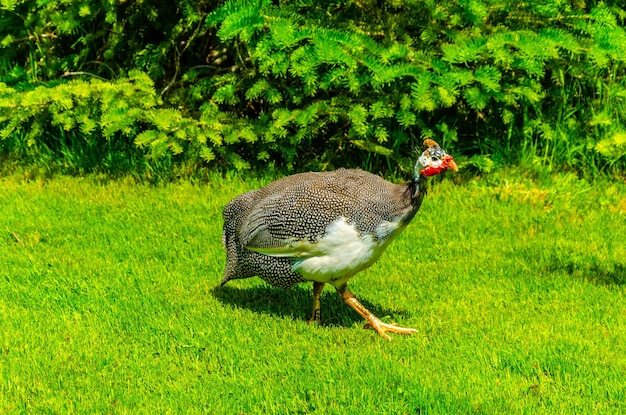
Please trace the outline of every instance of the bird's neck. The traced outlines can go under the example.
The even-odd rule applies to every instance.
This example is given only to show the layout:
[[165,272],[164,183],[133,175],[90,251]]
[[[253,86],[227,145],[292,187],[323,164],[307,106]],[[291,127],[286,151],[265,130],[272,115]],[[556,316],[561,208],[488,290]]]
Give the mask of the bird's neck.
[[421,198],[425,195],[427,190],[426,186],[427,182],[427,177],[419,173],[417,176],[414,175],[411,181],[408,183],[410,195],[412,200],[417,202],[418,200],[421,201]]

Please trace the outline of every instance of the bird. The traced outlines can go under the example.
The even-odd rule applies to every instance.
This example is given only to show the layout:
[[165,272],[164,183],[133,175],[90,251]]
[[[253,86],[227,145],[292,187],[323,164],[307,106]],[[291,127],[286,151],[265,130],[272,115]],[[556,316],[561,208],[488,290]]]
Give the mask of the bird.
[[373,329],[390,341],[388,333],[413,334],[415,329],[384,323],[361,303],[348,288],[348,281],[356,274],[372,265],[395,238],[405,229],[420,207],[427,190],[427,178],[449,170],[458,171],[457,163],[431,138],[423,142],[425,149],[416,161],[411,180],[402,184],[393,184],[376,175],[360,169],[338,169],[334,171],[298,173],[281,178],[263,187],[237,196],[223,208],[223,229],[222,240],[226,253],[226,265],[220,287],[232,280],[258,276],[272,286],[287,289],[300,283],[313,282],[313,311],[309,322],[320,322],[321,295],[326,283],[332,285],[343,301],[367,321],[365,327]]

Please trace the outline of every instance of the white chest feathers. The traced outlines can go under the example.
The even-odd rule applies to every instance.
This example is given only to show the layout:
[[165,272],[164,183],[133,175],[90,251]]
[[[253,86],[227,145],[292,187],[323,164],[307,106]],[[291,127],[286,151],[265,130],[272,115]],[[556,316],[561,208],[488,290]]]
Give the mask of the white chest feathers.
[[388,245],[402,229],[401,224],[390,222],[384,222],[379,225],[376,232],[379,239],[375,240],[373,236],[368,234],[360,234],[356,228],[347,222],[346,218],[341,217],[329,225],[326,230],[326,236],[310,247],[314,248],[304,256],[294,262],[293,270],[301,274],[304,279],[314,281],[329,283],[338,286],[344,283],[356,273],[372,265],[379,257]]

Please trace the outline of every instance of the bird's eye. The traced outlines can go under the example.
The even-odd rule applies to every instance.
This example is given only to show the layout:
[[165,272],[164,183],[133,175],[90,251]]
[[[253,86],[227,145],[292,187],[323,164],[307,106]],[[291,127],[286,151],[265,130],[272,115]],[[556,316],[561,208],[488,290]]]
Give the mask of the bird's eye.
[[435,156],[432,156],[431,159],[433,162],[439,161],[439,157]]

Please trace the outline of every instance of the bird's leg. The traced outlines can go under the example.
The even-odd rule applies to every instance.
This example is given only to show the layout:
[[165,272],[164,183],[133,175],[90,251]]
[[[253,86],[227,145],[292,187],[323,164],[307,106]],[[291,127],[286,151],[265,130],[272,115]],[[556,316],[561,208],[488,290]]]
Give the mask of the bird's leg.
[[408,334],[415,333],[417,330],[410,328],[406,328],[384,323],[360,303],[353,293],[348,289],[347,284],[345,284],[336,288],[339,295],[343,300],[347,304],[360,314],[360,315],[369,322],[365,327],[374,329],[382,336],[388,340],[392,340],[385,332],[393,332],[403,334]]
[[314,282],[313,287],[313,307],[312,316],[309,322],[320,322],[320,311],[321,303],[320,299],[325,283],[319,282]]

